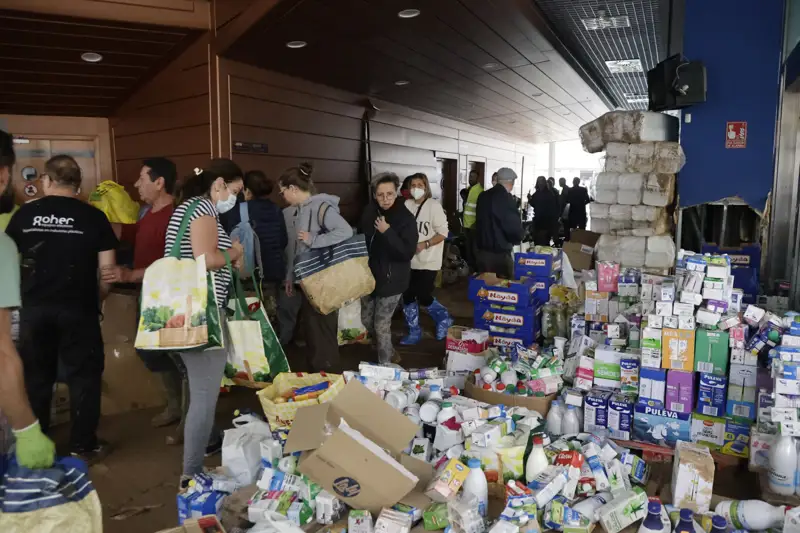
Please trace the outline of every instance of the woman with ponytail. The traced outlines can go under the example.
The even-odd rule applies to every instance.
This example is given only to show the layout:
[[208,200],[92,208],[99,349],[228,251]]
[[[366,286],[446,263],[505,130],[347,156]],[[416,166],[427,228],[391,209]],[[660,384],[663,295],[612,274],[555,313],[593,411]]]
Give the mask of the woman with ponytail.
[[[298,255],[306,250],[331,246],[350,238],[353,234],[351,226],[344,220],[339,211],[339,196],[317,193],[312,180],[313,166],[307,162],[285,171],[279,178],[280,195],[290,205],[284,212],[288,235],[286,279],[284,283],[285,295],[290,298],[297,293],[302,300],[300,313],[304,316],[305,336],[308,347],[306,351],[309,371],[340,371],[337,331],[338,325],[338,311],[324,315],[317,312],[296,284],[293,275],[295,260]],[[282,329],[281,334],[282,341],[286,339],[287,333],[283,331],[284,326],[293,328],[293,319],[281,320]],[[289,310],[279,308],[279,316],[291,314]],[[322,212],[323,204],[327,208]]]
[[[234,265],[238,265],[243,255],[243,247],[237,242],[232,242],[219,220],[219,215],[232,209],[236,203],[236,197],[243,185],[242,172],[236,164],[228,159],[214,159],[203,169],[197,168],[184,182],[178,194],[178,205],[171,216],[167,229],[165,248],[166,256],[175,243],[182,222],[186,216],[190,217],[189,231],[185,233],[180,243],[180,257],[189,259],[205,256],[207,269],[215,271],[215,295],[219,306],[224,308],[227,303],[232,274],[226,263],[225,251]],[[204,351],[178,352],[188,375],[190,401],[184,429],[184,461],[181,482],[182,488],[192,476],[202,472],[203,463],[214,424],[214,418],[219,390],[227,358],[226,348],[212,348]],[[210,441],[218,444],[209,446],[212,452],[221,448],[221,435]],[[226,328],[223,324],[224,346],[230,346]],[[189,207],[196,204],[194,211],[187,215]]]

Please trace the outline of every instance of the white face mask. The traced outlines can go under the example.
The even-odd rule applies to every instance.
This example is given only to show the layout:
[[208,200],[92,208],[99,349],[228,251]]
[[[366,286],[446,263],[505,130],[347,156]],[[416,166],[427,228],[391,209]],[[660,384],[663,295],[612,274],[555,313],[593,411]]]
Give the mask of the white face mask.
[[228,198],[224,200],[217,200],[216,205],[217,211],[221,214],[225,213],[229,211],[235,207],[237,200],[236,196],[229,192]]
[[410,191],[411,196],[416,200],[418,200],[424,197],[425,195],[425,191],[424,189],[416,188],[412,188]]

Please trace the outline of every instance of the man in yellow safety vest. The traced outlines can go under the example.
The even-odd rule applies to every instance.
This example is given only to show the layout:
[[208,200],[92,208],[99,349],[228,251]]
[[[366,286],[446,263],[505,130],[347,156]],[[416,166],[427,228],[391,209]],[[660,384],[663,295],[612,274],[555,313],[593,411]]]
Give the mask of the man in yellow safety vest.
[[478,196],[484,191],[477,169],[469,171],[469,188],[467,197],[464,205],[463,218],[463,226],[465,231],[466,241],[466,260],[468,264],[473,271],[476,269],[475,226],[476,221]]

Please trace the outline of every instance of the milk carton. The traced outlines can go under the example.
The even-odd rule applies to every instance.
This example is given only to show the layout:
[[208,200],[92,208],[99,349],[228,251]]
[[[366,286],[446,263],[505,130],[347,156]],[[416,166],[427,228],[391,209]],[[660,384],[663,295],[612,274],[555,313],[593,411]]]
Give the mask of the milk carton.
[[726,399],[727,377],[705,373],[700,373],[699,378],[697,401],[697,412],[708,416],[717,417],[724,415],[726,406]]
[[601,524],[607,533],[618,533],[624,529],[645,517],[647,513],[648,496],[642,488],[637,486],[615,498],[610,502],[599,508],[596,513],[600,520]]
[[663,404],[665,400],[666,388],[666,370],[653,368],[643,368],[640,371],[640,380],[639,397],[648,400],[653,400]]
[[668,410],[683,413],[690,413],[694,404],[693,400],[694,384],[694,376],[693,372],[686,372],[678,370],[668,370],[667,375],[666,400],[665,406]]
[[596,431],[600,428],[605,428],[608,424],[608,404],[613,392],[600,389],[592,389],[587,395],[584,401],[584,431],[588,432],[592,432]]
[[641,367],[661,368],[662,364],[662,330],[654,327],[647,327],[642,330],[641,349]]
[[730,369],[726,410],[727,415],[755,419],[756,409],[756,367],[735,364],[731,364]]
[[623,355],[619,352],[604,346],[598,346],[595,351],[594,376],[594,382],[595,386],[616,389],[620,387],[620,379],[621,375],[620,362]]
[[610,489],[610,483],[605,469],[600,459],[600,449],[594,442],[588,442],[581,449],[584,455],[586,464],[588,464],[595,481],[595,487],[597,491],[604,491]]
[[620,361],[620,389],[623,394],[630,394],[635,395],[638,393],[640,368],[640,360],[638,355],[634,354],[624,354]]
[[560,452],[556,457],[554,464],[566,468],[568,479],[561,492],[568,500],[574,500],[579,479],[580,479],[581,468],[584,462],[584,457],[580,452],[573,450]]
[[529,485],[536,503],[539,508],[543,508],[549,502],[562,490],[568,481],[568,477],[566,469],[562,466],[551,465],[539,474]]
[[633,421],[633,412],[634,402],[632,397],[621,394],[615,394],[609,399],[608,406],[608,416],[607,427],[611,434],[612,438],[623,440],[630,440],[631,428]]

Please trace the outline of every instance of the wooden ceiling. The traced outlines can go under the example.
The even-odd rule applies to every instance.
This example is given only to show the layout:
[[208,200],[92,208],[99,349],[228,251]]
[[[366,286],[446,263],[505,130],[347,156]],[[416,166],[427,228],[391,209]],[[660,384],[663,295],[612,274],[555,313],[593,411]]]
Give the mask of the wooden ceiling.
[[[579,126],[609,110],[609,100],[557,38],[532,0],[283,0],[225,53],[228,58],[312,81],[474,123],[532,142],[576,139]],[[408,19],[398,17],[399,11],[408,9],[420,9],[420,16]],[[285,43],[296,40],[307,41],[307,47],[290,50]]]
[[[135,90],[165,66],[201,34],[202,30],[84,19],[0,10],[0,113],[45,115],[108,116]],[[100,63],[87,63],[80,58],[84,52],[95,52],[104,56]]]

